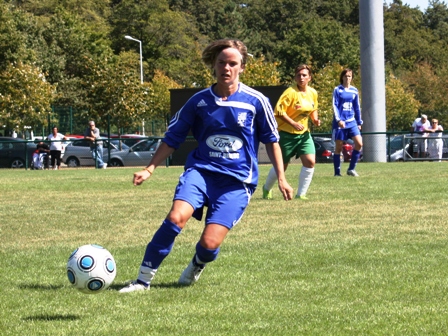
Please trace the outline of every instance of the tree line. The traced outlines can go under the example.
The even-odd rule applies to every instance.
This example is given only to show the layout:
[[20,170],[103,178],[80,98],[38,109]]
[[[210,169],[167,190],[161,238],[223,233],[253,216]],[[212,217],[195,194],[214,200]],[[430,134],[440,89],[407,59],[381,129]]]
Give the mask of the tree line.
[[[210,71],[201,62],[201,51],[212,40],[220,38],[234,38],[243,40],[252,56],[241,79],[247,85],[291,85],[293,68],[302,62],[312,66],[314,74],[312,84],[319,93],[320,116],[323,121],[322,132],[330,131],[332,114],[331,101],[333,88],[337,85],[340,71],[346,67],[353,69],[355,77],[354,84],[362,91],[360,77],[359,0],[284,0],[280,1],[250,0],[243,2],[227,0],[4,0],[0,6],[0,127],[6,130],[46,124],[52,106],[71,106],[79,120],[94,119],[102,127],[109,121],[118,128],[135,129],[142,120],[165,122],[170,114],[170,89],[208,86],[214,81]],[[386,117],[388,130],[408,130],[415,117],[422,113],[439,119],[441,124],[448,126],[448,9],[444,1],[430,0],[428,8],[411,8],[400,0],[395,0],[390,4],[383,3],[386,77]],[[144,83],[140,82],[139,43],[123,38],[126,34],[142,42],[143,75]]]

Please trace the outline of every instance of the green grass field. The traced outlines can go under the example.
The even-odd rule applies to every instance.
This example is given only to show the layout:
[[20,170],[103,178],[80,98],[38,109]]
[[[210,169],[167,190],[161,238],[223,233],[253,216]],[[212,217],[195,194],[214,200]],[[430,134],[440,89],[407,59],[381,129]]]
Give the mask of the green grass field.
[[[448,163],[411,162],[406,163],[360,163],[357,169],[361,177],[333,178],[332,165],[317,165],[308,200],[282,201],[276,189],[272,201],[262,200],[259,186],[242,221],[229,234],[223,245],[218,259],[207,267],[198,283],[190,287],[178,287],[178,277],[191,258],[204,223],[192,219],[177,240],[172,252],[161,266],[149,292],[119,294],[118,290],[128,281],[135,278],[147,243],[167,214],[181,167],[159,168],[151,179],[138,188],[131,184],[133,169],[65,169],[54,171],[0,170],[0,335],[448,335],[448,236],[447,209]],[[101,244],[115,256],[118,272],[115,281],[107,291],[97,295],[85,295],[71,287],[66,276],[66,261],[77,246],[89,243]],[[296,188],[300,165],[291,165],[287,173],[288,181]],[[261,166],[261,186],[271,166]]]

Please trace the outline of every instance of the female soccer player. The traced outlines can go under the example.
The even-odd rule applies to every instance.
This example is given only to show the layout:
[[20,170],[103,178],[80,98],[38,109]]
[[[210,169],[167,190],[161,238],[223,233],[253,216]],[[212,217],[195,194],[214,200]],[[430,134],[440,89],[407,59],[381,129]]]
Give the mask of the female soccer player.
[[180,276],[179,283],[183,285],[190,285],[198,280],[206,264],[216,259],[222,242],[231,228],[239,222],[255,190],[258,180],[257,154],[259,141],[265,143],[270,158],[278,174],[279,188],[286,201],[292,198],[293,190],[285,179],[275,119],[268,99],[260,93],[239,82],[239,75],[244,69],[248,55],[246,47],[240,40],[223,39],[210,43],[203,52],[202,57],[205,64],[211,67],[216,78],[216,83],[192,96],[184,106],[173,116],[162,143],[145,169],[134,174],[134,185],[140,185],[153,174],[157,166],[165,161],[185,139],[191,129],[199,147],[190,153],[175,191],[173,203],[168,215],[147,246],[140,268],[138,278],[119,291],[124,293],[149,289],[152,280],[164,258],[169,254],[176,238],[191,217],[201,220],[204,206],[206,205],[205,226],[199,241],[196,245],[196,253],[187,267]]
[[332,136],[336,144],[335,151],[333,158],[335,176],[341,176],[341,160],[340,156],[344,142],[350,138],[354,141],[354,147],[347,172],[347,175],[357,177],[360,175],[354,170],[359,159],[361,150],[363,145],[362,139],[360,131],[362,123],[358,89],[350,85],[353,78],[353,73],[351,69],[345,68],[340,75],[340,85],[335,88],[333,94],[333,129]]
[[[317,99],[318,96],[317,91],[307,85],[312,79],[311,67],[303,64],[298,66],[295,70],[295,84],[284,91],[276,105],[275,110],[275,114],[278,124],[278,128],[280,135],[280,145],[282,152],[285,172],[292,157],[300,157],[302,164],[296,198],[307,199],[306,194],[311,183],[314,172],[315,158],[315,146],[309,130],[308,123],[310,117],[315,126],[320,126],[320,122],[317,111],[318,104]],[[263,198],[268,199],[272,199],[272,188],[277,178],[275,166],[270,170],[263,188]]]

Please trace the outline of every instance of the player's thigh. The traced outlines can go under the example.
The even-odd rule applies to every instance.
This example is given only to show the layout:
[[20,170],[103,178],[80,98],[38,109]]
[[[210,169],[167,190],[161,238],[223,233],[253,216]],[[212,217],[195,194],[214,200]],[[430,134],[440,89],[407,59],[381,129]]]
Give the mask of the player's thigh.
[[279,146],[280,146],[282,154],[283,162],[285,164],[289,163],[291,159],[292,158],[296,155],[297,149],[297,143],[296,139],[297,135],[281,131],[280,134]]
[[254,186],[246,184],[231,177],[224,177],[220,180],[214,182],[214,187],[209,189],[208,196],[208,207],[206,217],[206,225],[211,224],[218,224],[226,227],[230,229],[238,223],[241,219],[250,201],[251,197],[255,190]]

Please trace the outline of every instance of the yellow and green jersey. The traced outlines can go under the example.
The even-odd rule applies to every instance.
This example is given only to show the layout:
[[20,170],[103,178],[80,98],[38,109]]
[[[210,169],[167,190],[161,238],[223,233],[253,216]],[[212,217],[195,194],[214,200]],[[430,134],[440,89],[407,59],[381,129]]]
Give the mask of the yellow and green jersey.
[[[308,123],[310,114],[318,108],[318,100],[317,102],[318,95],[316,90],[308,86],[306,92],[300,92],[296,84],[294,84],[283,92],[276,105],[274,112],[278,125],[278,130],[294,134],[303,134],[309,131]],[[295,121],[303,125],[304,129],[301,131],[296,130],[289,124],[278,117],[283,115],[286,115]]]

